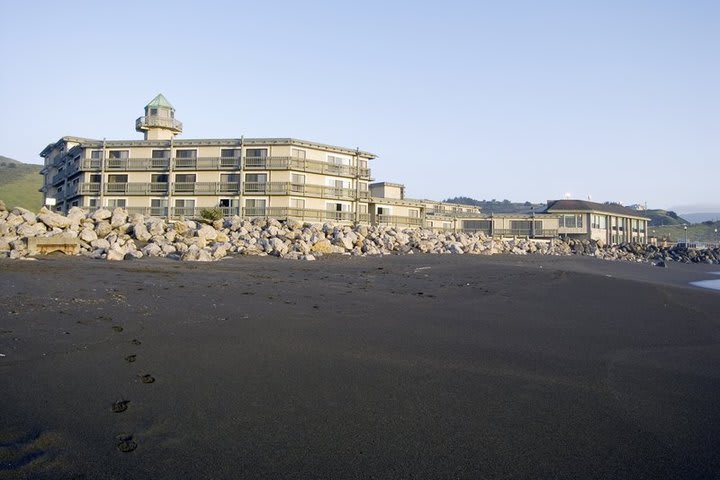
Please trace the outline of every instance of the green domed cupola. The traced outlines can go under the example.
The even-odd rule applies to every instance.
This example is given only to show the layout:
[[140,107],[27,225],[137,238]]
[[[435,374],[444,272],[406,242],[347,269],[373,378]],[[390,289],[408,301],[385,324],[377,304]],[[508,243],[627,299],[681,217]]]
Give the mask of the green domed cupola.
[[136,131],[143,132],[146,140],[151,140],[162,139],[167,140],[182,132],[182,123],[174,118],[175,109],[162,94],[159,94],[145,106],[145,116],[139,117],[136,121]]

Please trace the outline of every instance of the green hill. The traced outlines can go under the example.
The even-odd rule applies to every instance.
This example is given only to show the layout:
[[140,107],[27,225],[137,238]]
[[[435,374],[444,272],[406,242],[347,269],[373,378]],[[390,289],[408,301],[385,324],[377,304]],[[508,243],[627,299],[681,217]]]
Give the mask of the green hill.
[[668,211],[660,209],[650,209],[639,212],[644,216],[651,218],[650,225],[651,227],[658,226],[667,226],[688,224],[691,223],[679,216],[673,211]]
[[11,208],[17,206],[23,207],[33,211],[38,211],[42,205],[42,194],[38,192],[43,182],[42,176],[38,174],[42,168],[42,165],[26,164],[7,157],[0,156],[0,200],[4,201],[6,207]]
[[686,235],[688,242],[694,243],[703,243],[713,245],[720,244],[720,222],[705,221],[707,222],[685,225],[669,225],[650,227],[650,235],[662,240],[673,242],[680,242],[685,241]]

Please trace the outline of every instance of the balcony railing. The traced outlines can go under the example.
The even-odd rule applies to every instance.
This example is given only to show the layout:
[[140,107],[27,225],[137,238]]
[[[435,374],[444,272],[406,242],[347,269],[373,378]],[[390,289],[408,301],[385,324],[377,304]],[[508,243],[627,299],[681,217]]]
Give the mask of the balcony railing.
[[[292,170],[301,171],[339,176],[352,177],[356,176],[356,167],[348,165],[340,165],[314,160],[310,160],[293,157],[244,157],[243,164],[245,170]],[[359,174],[361,178],[370,178],[370,169],[366,168],[361,168]]]
[[376,215],[375,220],[377,224],[389,225],[402,226],[422,226],[423,223],[421,218],[417,217],[398,216],[392,215]]
[[183,126],[181,122],[173,118],[154,116],[141,116],[136,121],[136,131],[145,130],[149,128],[156,127],[166,128],[178,131],[178,132],[182,131]]
[[535,229],[533,232],[529,229],[523,228],[521,229],[494,229],[492,233],[495,236],[529,237],[554,237],[558,235],[558,229]]
[[101,183],[87,183],[79,183],[77,191],[81,194],[99,194],[101,190]]
[[[287,195],[327,198],[332,198],[355,199],[356,193],[356,189],[308,184],[301,184],[286,182],[243,182],[243,194]],[[359,190],[359,198],[364,199],[368,198],[368,190]]]
[[240,168],[240,157],[200,157],[198,158],[174,158],[174,168],[178,170],[234,170]]
[[239,182],[175,182],[172,190],[174,194],[237,194],[239,191]]
[[293,218],[301,220],[320,221],[327,221],[325,220],[351,222],[355,220],[355,213],[346,211],[339,212],[331,210],[311,209],[301,209],[281,207],[244,207],[242,211],[243,216],[251,218],[257,217],[282,219]]
[[162,182],[131,182],[127,183],[108,183],[104,185],[104,193],[110,195],[116,195],[120,194],[129,195],[152,195],[150,194],[164,195],[168,193],[168,183]]
[[105,161],[105,166],[107,170],[126,170],[130,171],[137,170],[141,171],[148,170],[167,170],[171,161],[167,158],[128,158],[116,159],[110,158]]
[[481,212],[456,212],[451,210],[431,209],[426,209],[426,216],[437,216],[441,217],[462,218],[477,218],[481,216]]

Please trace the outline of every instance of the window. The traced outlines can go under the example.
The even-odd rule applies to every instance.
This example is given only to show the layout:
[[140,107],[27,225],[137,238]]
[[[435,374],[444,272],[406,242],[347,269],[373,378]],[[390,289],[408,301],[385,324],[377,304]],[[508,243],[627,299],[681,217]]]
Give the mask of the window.
[[150,214],[153,216],[163,216],[167,215],[167,199],[150,199],[150,210],[151,210]]
[[492,220],[463,220],[463,229],[467,231],[482,231],[486,233],[490,233],[492,226]]
[[112,159],[127,159],[129,156],[129,151],[127,150],[110,150],[109,153],[109,158]]
[[408,216],[411,218],[419,218],[420,216],[420,211],[417,209],[409,209],[408,212]]
[[391,213],[391,208],[389,207],[377,207],[376,213],[378,214],[376,215],[390,215]]
[[194,183],[196,180],[196,175],[194,174],[176,174],[175,177],[175,182],[178,183]]
[[257,158],[260,157],[267,157],[268,150],[263,148],[261,149],[247,149],[246,152],[246,156],[249,157],[253,157]]
[[360,190],[363,191],[367,191],[368,189],[368,183],[366,182],[359,182]]
[[591,228],[596,229],[606,229],[607,227],[607,220],[606,216],[602,215],[592,215],[591,220]]
[[194,192],[196,178],[196,174],[175,174],[175,192]]
[[218,206],[222,208],[226,208],[237,207],[239,203],[237,199],[224,198],[220,198]]
[[345,205],[341,203],[328,203],[328,209],[329,209],[340,212],[341,211],[345,211],[350,209]]
[[367,204],[361,204],[357,207],[359,207],[359,213],[366,214],[367,214],[368,210],[368,208]]
[[239,155],[239,150],[233,149],[221,149],[221,153],[220,154],[221,158],[237,158]]
[[299,174],[294,174],[294,172],[291,176],[291,182],[294,184],[305,184],[305,175]]
[[154,159],[165,159],[170,158],[170,151],[168,150],[152,150],[151,154],[151,158]]
[[581,214],[576,214],[574,215],[561,215],[559,218],[559,226],[566,228],[582,228],[583,225],[582,216]]
[[158,109],[156,108],[150,108],[149,111],[149,115],[157,115],[158,113]]
[[291,151],[291,156],[295,158],[302,159],[302,160],[306,159],[306,151],[294,148],[292,148]]
[[176,157],[182,159],[193,159],[197,157],[197,150],[193,149],[180,149],[176,150]]
[[195,203],[195,199],[175,199],[174,203],[175,209],[175,214],[178,215],[187,216],[194,215]]
[[232,173],[234,174],[222,174],[220,175],[220,179],[221,183],[238,183],[239,181],[239,174]]
[[125,199],[107,199],[107,207],[112,208],[125,208],[127,205],[127,200]]
[[89,198],[88,201],[88,205],[89,207],[94,208],[98,207],[99,201],[99,199],[95,198]]
[[328,163],[335,165],[348,165],[350,161],[346,158],[334,155],[328,155],[327,158]]
[[305,200],[303,199],[297,199],[291,198],[290,201],[290,208],[295,209],[304,209],[305,207]]
[[368,167],[368,161],[365,159],[358,159],[358,164],[361,170],[363,169],[367,169]]
[[246,174],[245,177],[245,182],[252,183],[266,183],[267,181],[267,174]]
[[103,157],[103,150],[93,150],[92,149],[90,158],[93,159],[102,159]]
[[151,177],[151,182],[154,183],[167,183],[169,179],[167,174],[152,174]]
[[109,175],[108,176],[108,183],[127,183],[128,181],[128,175],[126,174],[111,174]]
[[266,203],[265,199],[245,199],[245,208],[244,215],[249,216],[266,216]]
[[91,174],[89,177],[90,184],[91,183],[100,183],[101,181],[102,175],[100,174]]

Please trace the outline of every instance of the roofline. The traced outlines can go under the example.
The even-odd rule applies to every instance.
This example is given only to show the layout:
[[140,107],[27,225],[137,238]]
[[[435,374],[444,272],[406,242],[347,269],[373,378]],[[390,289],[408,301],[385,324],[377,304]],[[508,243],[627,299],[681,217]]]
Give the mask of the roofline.
[[[369,159],[377,158],[377,155],[369,152],[304,140],[289,138],[242,138],[191,139],[172,139],[173,145],[184,145],[188,146],[195,145],[259,145],[291,145],[314,148],[353,156],[357,155]],[[61,142],[76,142],[87,148],[100,147],[104,144],[110,147],[133,146],[170,146],[170,140],[100,140],[69,136],[64,136],[54,143],[49,144],[39,155],[44,156]]]
[[552,208],[553,211],[549,213],[599,213],[607,215],[618,216],[630,218],[634,218],[651,221],[652,219],[649,217],[645,217],[640,215],[624,214],[604,210],[594,209],[567,209],[549,207],[545,209],[546,213],[550,208]]

